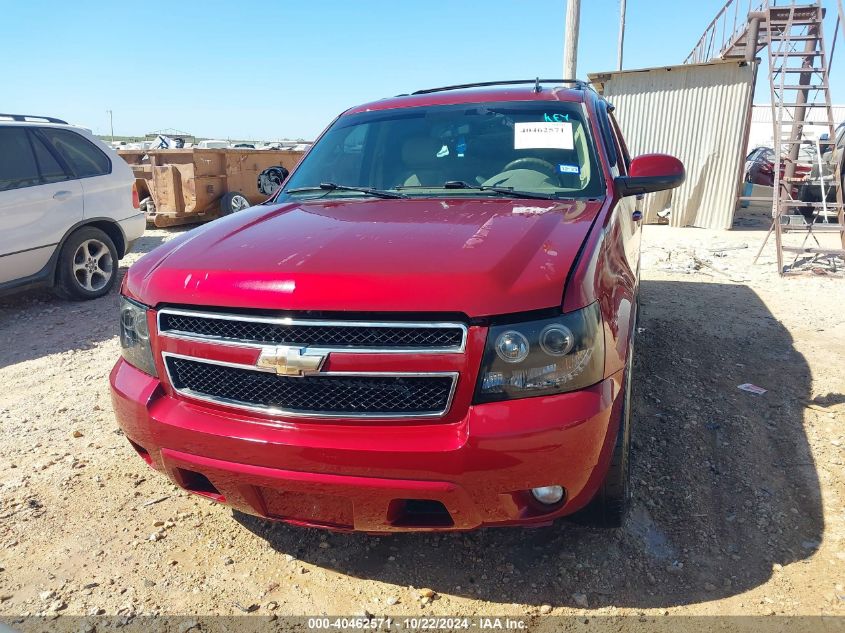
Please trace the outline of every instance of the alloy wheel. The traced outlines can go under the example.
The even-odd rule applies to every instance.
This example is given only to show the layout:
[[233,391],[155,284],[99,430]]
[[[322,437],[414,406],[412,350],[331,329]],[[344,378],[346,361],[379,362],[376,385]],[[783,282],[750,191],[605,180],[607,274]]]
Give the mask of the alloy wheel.
[[109,248],[102,242],[96,239],[88,239],[81,243],[74,254],[73,263],[73,273],[76,280],[83,289],[92,292],[100,290],[107,285],[114,273],[114,262]]
[[235,212],[243,210],[250,207],[250,203],[244,196],[238,195],[234,195],[231,199],[231,203],[232,211]]

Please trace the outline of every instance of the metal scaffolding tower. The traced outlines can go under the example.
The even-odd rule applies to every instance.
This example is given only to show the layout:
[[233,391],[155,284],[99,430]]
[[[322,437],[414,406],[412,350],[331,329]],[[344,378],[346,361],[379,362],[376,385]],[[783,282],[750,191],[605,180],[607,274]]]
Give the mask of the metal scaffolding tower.
[[[752,62],[764,48],[767,52],[775,157],[772,214],[773,222],[765,240],[774,232],[779,274],[799,269],[799,264],[824,260],[834,268],[845,260],[845,221],[843,201],[842,160],[837,160],[832,173],[826,174],[820,158],[822,150],[820,136],[826,130],[830,142],[835,142],[835,124],[831,104],[829,82],[830,56],[826,50],[823,29],[824,9],[820,0],[811,4],[781,4],[765,1],[754,6],[748,1],[747,18],[741,14],[741,0],[729,0],[706,30],[686,61],[696,63],[715,58],[743,58]],[[803,183],[805,190],[804,200],[796,200],[792,193],[803,180],[795,176],[801,146],[808,144],[817,148],[818,183]],[[841,248],[824,248],[816,236],[822,233],[839,233]],[[784,238],[789,232],[804,235],[800,244],[787,244]],[[845,28],[842,0],[838,0],[838,26]],[[824,112],[823,120],[809,120],[809,111],[819,109]],[[763,201],[769,198],[743,197],[738,183],[738,201]],[[791,262],[785,264],[786,254],[794,255]]]

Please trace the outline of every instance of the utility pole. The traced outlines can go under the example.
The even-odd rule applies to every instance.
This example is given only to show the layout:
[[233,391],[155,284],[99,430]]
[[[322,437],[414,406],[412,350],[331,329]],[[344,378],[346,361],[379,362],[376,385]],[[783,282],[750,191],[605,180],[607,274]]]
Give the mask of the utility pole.
[[577,55],[580,19],[580,0],[567,0],[566,23],[565,29],[564,68],[564,79],[577,79]]
[[114,138],[113,119],[113,112],[110,108],[107,112],[109,115],[110,121],[111,141],[114,142]]
[[620,22],[619,29],[618,52],[618,70],[621,71],[623,67],[624,38],[625,32],[626,8],[626,0],[620,0]]

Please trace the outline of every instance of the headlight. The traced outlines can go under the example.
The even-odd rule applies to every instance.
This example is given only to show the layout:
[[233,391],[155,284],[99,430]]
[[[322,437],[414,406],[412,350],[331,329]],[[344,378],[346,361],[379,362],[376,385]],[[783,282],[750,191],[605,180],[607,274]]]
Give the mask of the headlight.
[[595,384],[603,378],[604,364],[604,340],[598,303],[594,303],[584,309],[549,319],[493,326],[489,330],[474,402],[481,403],[567,392]]
[[151,348],[149,328],[147,318],[147,307],[121,296],[120,301],[120,336],[121,354],[126,361],[140,370],[152,376],[157,376]]

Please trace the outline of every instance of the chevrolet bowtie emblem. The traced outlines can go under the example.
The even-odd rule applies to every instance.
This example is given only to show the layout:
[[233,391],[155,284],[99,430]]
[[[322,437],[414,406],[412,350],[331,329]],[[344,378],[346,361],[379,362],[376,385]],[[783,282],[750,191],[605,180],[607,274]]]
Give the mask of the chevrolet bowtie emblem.
[[279,375],[300,377],[310,374],[319,373],[328,355],[323,353],[311,352],[306,348],[283,346],[278,346],[273,348],[264,348],[259,356],[256,366],[263,369],[273,370]]

